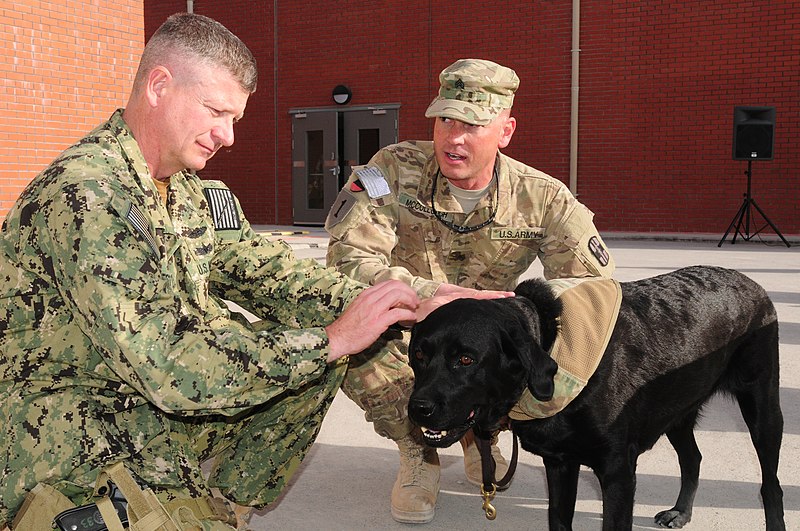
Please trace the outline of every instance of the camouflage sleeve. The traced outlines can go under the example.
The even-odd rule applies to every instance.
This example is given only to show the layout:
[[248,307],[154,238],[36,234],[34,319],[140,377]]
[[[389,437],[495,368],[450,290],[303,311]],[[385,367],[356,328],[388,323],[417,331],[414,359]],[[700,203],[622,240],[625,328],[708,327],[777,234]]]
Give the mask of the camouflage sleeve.
[[431,297],[441,284],[412,274],[406,267],[392,265],[392,253],[398,241],[397,230],[399,212],[396,170],[392,169],[392,153],[385,149],[378,152],[369,163],[370,167],[379,169],[387,179],[391,192],[385,197],[370,198],[368,192],[352,185],[358,177],[357,167],[339,194],[327,218],[325,227],[330,236],[327,254],[327,264],[356,280],[369,284],[391,279],[400,280],[413,288],[420,297]]
[[107,182],[86,182],[76,185],[67,185],[60,190],[60,195],[38,206],[36,222],[48,232],[38,244],[44,254],[52,258],[48,274],[55,278],[60,292],[78,325],[117,376],[161,410],[186,414],[233,414],[253,405],[263,403],[287,389],[295,389],[316,378],[326,369],[327,335],[322,327],[300,329],[274,328],[268,333],[260,333],[231,319],[225,312],[215,312],[208,317],[183,293],[198,288],[185,282],[186,277],[174,273],[175,262],[164,257],[169,251],[162,246],[156,249],[130,224],[131,203],[124,203],[125,193]]
[[244,219],[240,240],[222,243],[212,263],[211,283],[213,291],[220,297],[234,302],[260,317],[295,328],[302,328],[327,325],[337,318],[348,304],[363,290],[365,286],[312,259],[298,260],[287,243],[280,241],[272,241],[256,233]]
[[599,277],[610,278],[615,268],[614,261],[593,223],[593,213],[576,199],[565,185],[561,184],[547,207],[543,224],[545,235],[539,251],[539,257],[543,266],[543,272],[546,279],[574,277]]

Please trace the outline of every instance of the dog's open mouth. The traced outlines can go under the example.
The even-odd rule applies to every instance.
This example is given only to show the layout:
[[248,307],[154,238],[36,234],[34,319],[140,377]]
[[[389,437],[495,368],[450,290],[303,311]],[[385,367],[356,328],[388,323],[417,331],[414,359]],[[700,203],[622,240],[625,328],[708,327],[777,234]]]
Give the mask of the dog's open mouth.
[[435,430],[424,427],[421,428],[425,443],[431,446],[445,448],[460,440],[463,436],[475,423],[475,411],[472,410],[466,422],[462,425],[445,430]]

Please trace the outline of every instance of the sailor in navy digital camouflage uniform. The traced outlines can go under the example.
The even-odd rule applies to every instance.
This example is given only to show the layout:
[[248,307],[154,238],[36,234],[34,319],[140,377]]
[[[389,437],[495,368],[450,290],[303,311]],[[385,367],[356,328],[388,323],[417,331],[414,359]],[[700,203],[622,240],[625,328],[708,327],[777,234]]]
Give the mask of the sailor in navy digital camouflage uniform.
[[[0,445],[0,530],[10,525],[15,531],[50,530],[59,514],[66,519],[77,504],[93,522],[99,509],[110,529],[122,529],[107,487],[109,478],[125,496],[132,530],[229,530],[238,527],[237,518],[217,493],[243,506],[262,506],[276,499],[306,454],[347,369],[346,355],[364,350],[397,320],[414,320],[421,305],[415,292],[398,280],[369,287],[310,260],[297,260],[287,244],[255,234],[234,195],[222,182],[201,180],[196,174],[221,147],[233,144],[233,128],[256,85],[256,63],[246,46],[219,23],[199,15],[181,14],[170,17],[146,45],[128,105],[71,147],[30,183],[6,218],[0,236],[0,418],[4,422]],[[233,301],[262,319],[253,323],[228,310],[224,300]],[[207,478],[199,464],[212,463]]]

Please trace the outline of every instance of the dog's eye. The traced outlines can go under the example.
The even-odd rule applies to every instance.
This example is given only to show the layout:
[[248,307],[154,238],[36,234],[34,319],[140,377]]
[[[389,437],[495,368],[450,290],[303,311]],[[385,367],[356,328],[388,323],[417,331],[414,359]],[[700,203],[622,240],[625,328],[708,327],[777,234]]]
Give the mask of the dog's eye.
[[416,350],[414,354],[415,358],[420,361],[423,361],[424,357],[423,352],[420,350]]
[[467,366],[471,365],[474,361],[473,359],[465,355],[462,355],[459,359],[459,364],[463,366]]

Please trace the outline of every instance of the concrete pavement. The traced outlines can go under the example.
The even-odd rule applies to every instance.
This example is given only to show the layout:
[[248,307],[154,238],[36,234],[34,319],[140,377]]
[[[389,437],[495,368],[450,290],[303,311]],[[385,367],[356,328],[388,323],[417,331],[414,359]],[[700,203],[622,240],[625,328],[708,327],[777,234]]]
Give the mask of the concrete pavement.
[[[482,513],[480,493],[464,479],[460,445],[439,451],[442,466],[441,487],[434,521],[421,527],[394,523],[389,512],[389,495],[399,466],[396,445],[374,433],[359,409],[340,392],[334,402],[311,453],[281,498],[273,505],[255,514],[250,525],[256,531],[271,529],[298,530],[314,529],[337,530],[374,529],[405,530],[417,527],[428,531],[457,529],[470,530],[547,529],[547,500],[543,465],[538,457],[522,451],[513,485],[493,500],[498,517],[490,523]],[[635,280],[695,264],[718,265],[737,269],[761,283],[770,294],[779,314],[781,359],[781,400],[785,423],[779,475],[783,485],[787,529],[800,529],[800,245],[765,244],[754,240],[717,247],[717,240],[695,241],[607,240],[617,264],[616,277],[622,281]],[[759,492],[760,473],[755,453],[737,407],[729,400],[716,398],[709,404],[697,430],[697,439],[704,458],[692,522],[685,529],[734,531],[765,528]],[[659,529],[653,522],[653,514],[673,505],[679,486],[679,471],[675,454],[664,437],[655,448],[639,457],[634,529]],[[574,525],[575,531],[600,529],[602,512],[599,485],[591,470],[582,469]],[[298,227],[258,227],[278,234],[292,245],[298,256],[324,260],[327,239],[322,229]],[[509,457],[512,438],[504,432],[499,443]],[[541,269],[536,262],[523,278],[541,275]]]

